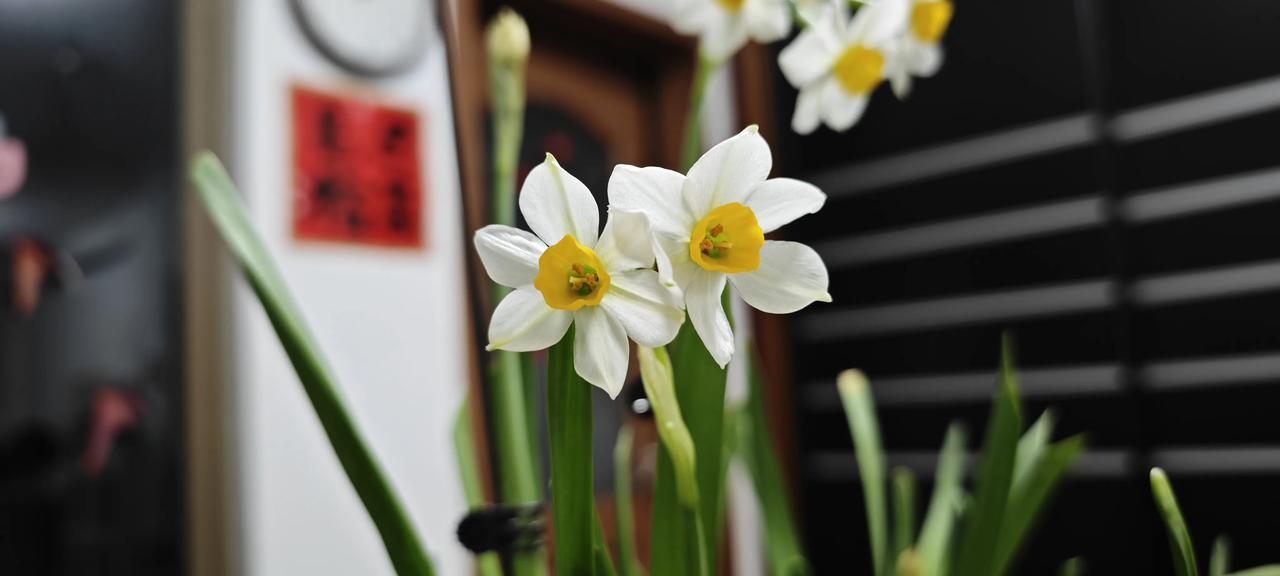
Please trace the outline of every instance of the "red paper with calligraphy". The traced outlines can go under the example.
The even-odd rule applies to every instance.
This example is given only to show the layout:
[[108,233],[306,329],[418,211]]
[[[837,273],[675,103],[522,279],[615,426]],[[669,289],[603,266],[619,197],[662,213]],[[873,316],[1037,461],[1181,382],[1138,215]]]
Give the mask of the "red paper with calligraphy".
[[328,94],[296,86],[292,92],[294,154],[293,233],[298,239],[393,247],[418,248],[424,246],[422,176],[420,167],[419,118],[416,112],[356,98]]

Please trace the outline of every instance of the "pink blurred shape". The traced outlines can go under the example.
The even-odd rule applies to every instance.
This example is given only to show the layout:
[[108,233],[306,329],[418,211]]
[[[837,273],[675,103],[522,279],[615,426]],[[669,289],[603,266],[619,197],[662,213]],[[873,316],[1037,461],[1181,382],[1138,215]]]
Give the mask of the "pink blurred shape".
[[0,199],[4,199],[15,195],[20,189],[25,181],[27,172],[27,151],[25,145],[17,139],[2,139],[0,143]]
[[132,393],[108,388],[101,388],[96,391],[92,402],[87,442],[80,463],[82,471],[90,477],[98,477],[108,464],[116,439],[121,433],[138,425],[144,408],[141,398]]

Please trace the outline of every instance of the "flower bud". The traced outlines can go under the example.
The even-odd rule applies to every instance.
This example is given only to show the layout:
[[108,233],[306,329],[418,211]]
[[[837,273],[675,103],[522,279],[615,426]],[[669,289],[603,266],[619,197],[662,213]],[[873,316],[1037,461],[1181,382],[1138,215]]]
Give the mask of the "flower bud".
[[505,66],[522,65],[527,61],[530,50],[530,35],[527,25],[521,16],[509,8],[503,8],[489,24],[486,33],[486,41],[489,58],[492,64]]

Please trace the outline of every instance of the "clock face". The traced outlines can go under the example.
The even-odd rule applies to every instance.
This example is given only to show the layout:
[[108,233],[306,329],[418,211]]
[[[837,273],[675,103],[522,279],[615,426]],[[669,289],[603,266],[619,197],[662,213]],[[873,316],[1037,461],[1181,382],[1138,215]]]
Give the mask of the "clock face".
[[385,76],[406,71],[422,58],[428,44],[428,37],[434,26],[433,2],[429,0],[291,0],[295,15],[305,33],[321,52],[341,67],[358,74],[368,76]]

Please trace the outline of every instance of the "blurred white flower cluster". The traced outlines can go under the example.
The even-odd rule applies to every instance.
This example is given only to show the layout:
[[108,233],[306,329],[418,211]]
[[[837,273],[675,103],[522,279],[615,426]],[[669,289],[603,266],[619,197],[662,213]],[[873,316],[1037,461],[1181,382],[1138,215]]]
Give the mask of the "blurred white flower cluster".
[[941,43],[955,10],[951,0],[871,0],[851,3],[847,0],[675,0],[672,26],[681,33],[699,36],[701,58],[718,65],[731,57],[750,39],[763,44],[789,37],[793,23],[803,28],[778,58],[784,76],[799,92],[791,126],[797,133],[809,134],[822,123],[835,131],[846,131],[859,121],[873,92],[886,79],[899,99],[909,95],[913,77],[928,77],[937,73],[944,57]]

